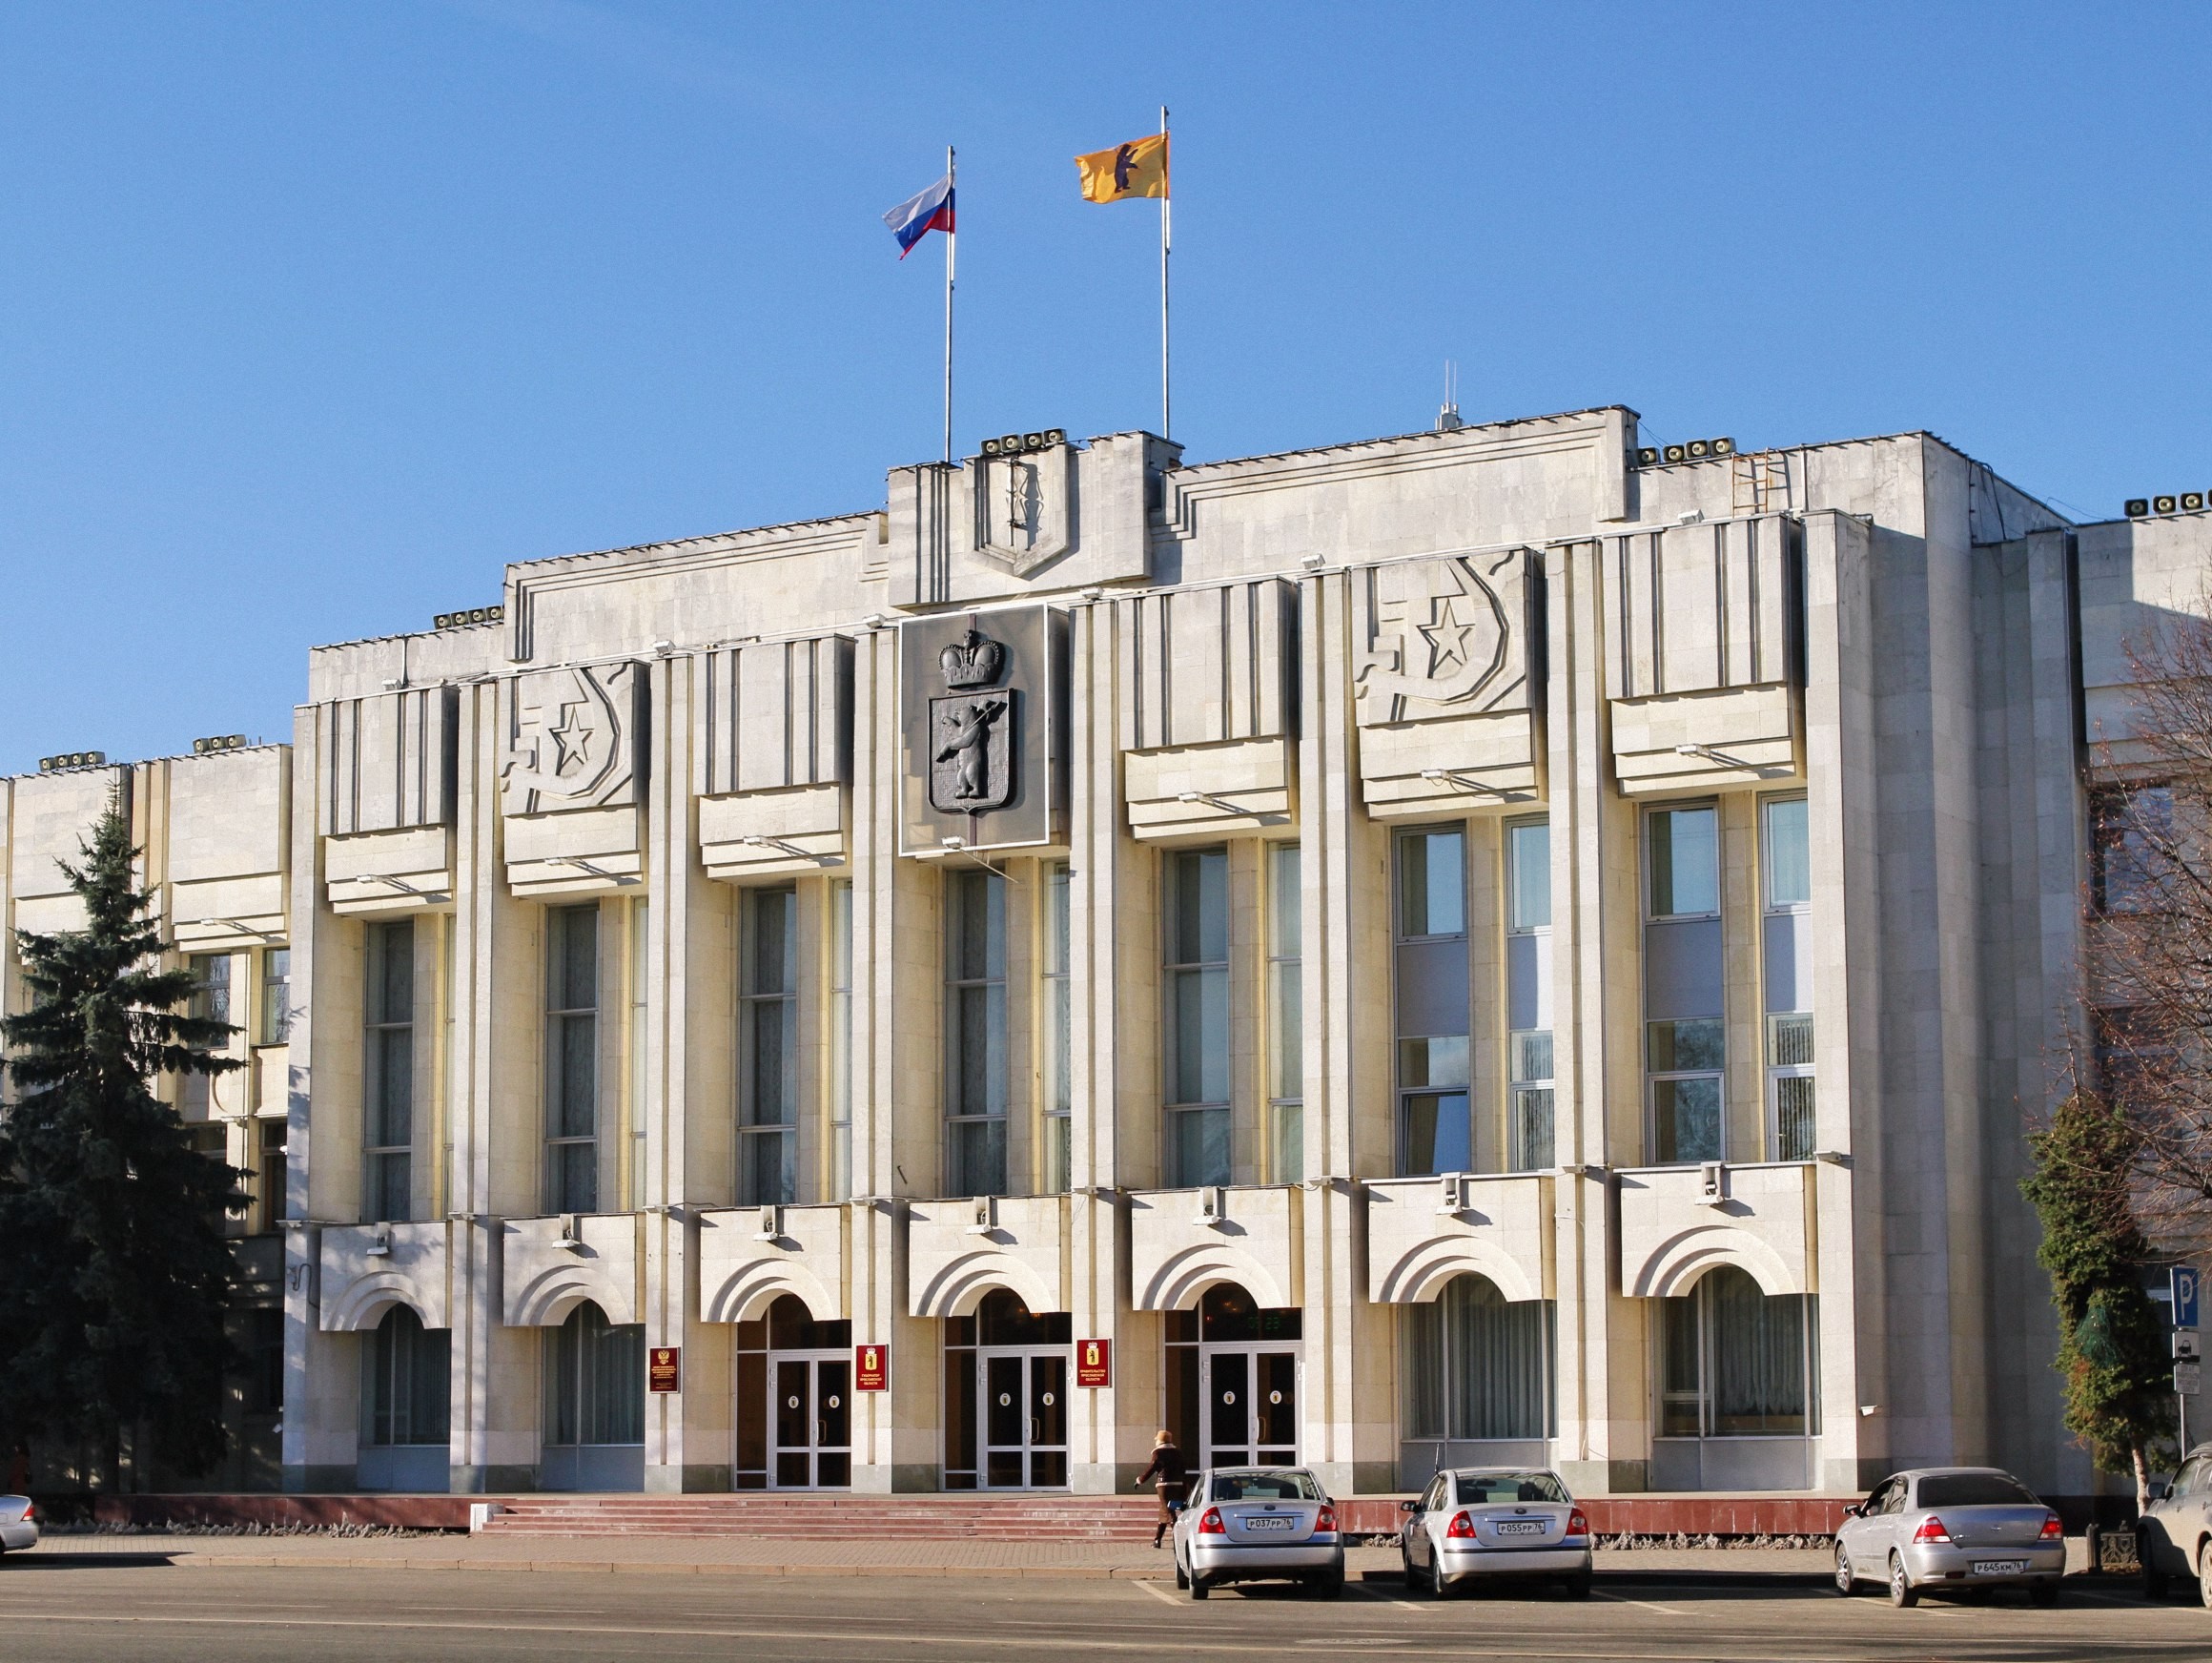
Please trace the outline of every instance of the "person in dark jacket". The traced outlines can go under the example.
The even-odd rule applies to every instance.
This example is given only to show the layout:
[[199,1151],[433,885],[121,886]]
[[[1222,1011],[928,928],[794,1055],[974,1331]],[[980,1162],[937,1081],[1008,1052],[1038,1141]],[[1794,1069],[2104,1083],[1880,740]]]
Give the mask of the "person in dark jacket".
[[1180,1497],[1188,1483],[1188,1472],[1182,1453],[1169,1431],[1163,1429],[1157,1432],[1150,1464],[1137,1481],[1139,1488],[1149,1482],[1154,1485],[1158,1501],[1158,1513],[1153,1546],[1158,1548],[1165,1533],[1173,1524],[1175,1515],[1173,1502]]

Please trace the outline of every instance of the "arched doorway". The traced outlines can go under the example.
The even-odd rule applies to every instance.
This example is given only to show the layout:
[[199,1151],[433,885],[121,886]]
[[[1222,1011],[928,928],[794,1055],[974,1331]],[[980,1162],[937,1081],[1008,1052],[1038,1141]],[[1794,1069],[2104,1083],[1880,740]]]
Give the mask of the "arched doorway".
[[643,1324],[612,1324],[598,1304],[584,1300],[559,1326],[544,1330],[544,1415],[539,1484],[545,1490],[614,1491],[642,1489],[644,1475],[645,1331]]
[[1302,1312],[1296,1307],[1263,1308],[1239,1284],[1223,1282],[1206,1288],[1196,1310],[1166,1312],[1166,1395],[1170,1424],[1181,1448],[1202,1466],[1291,1465],[1299,1461],[1300,1388],[1302,1370]]
[[1072,1347],[1072,1318],[1068,1312],[1032,1313],[1017,1294],[1000,1287],[986,1294],[973,1315],[946,1320],[946,1451],[944,1484],[947,1488],[1064,1488],[1068,1483],[1068,1386]]
[[441,1493],[449,1488],[450,1431],[449,1417],[450,1334],[446,1329],[426,1329],[416,1312],[405,1304],[394,1304],[362,1339],[363,1379],[356,1482],[364,1489]]
[[737,1488],[839,1489],[850,1488],[851,1476],[851,1324],[848,1320],[817,1321],[798,1296],[778,1296],[763,1318],[737,1324],[737,1456],[732,1478]]

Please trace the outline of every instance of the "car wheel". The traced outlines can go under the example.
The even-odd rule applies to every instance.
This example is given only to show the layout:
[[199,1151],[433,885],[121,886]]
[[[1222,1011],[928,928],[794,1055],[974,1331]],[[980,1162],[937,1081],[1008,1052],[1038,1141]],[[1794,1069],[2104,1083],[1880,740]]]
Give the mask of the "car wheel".
[[1311,1587],[1318,1597],[1334,1600],[1342,1597],[1345,1585],[1345,1576],[1343,1569],[1340,1568],[1323,1573],[1313,1581]]
[[2143,1548],[2144,1561],[2141,1575],[2141,1591],[2144,1598],[2151,1601],[2162,1601],[2167,1598],[2169,1591],[2169,1579],[2167,1575],[2152,1567],[2148,1560],[2146,1543]]
[[1189,1580],[1178,1558],[1175,1563],[1174,1571],[1175,1576],[1175,1587],[1179,1591],[1187,1590],[1189,1586]]
[[1892,1604],[1901,1610],[1917,1605],[1919,1595],[1917,1589],[1913,1585],[1901,1556],[1893,1554],[1890,1564],[1889,1591]]
[[1187,1585],[1190,1597],[1194,1600],[1203,1600],[1209,1597],[1211,1590],[1200,1578],[1194,1575],[1188,1578]]
[[1850,1597],[1855,1593],[1857,1584],[1852,1569],[1852,1563],[1847,1548],[1839,1541],[1835,1550],[1834,1585],[1839,1595]]
[[2199,1587],[2202,1603],[2208,1609],[2212,1609],[2212,1543],[2207,1543],[2200,1546],[2199,1558]]
[[1569,1600],[1586,1600],[1590,1597],[1592,1590],[1592,1572],[1587,1570],[1564,1578],[1563,1591]]
[[2032,1582],[2029,1591],[2033,1605],[2045,1608],[2054,1606],[2058,1603],[2060,1591],[2060,1583],[2058,1576]]

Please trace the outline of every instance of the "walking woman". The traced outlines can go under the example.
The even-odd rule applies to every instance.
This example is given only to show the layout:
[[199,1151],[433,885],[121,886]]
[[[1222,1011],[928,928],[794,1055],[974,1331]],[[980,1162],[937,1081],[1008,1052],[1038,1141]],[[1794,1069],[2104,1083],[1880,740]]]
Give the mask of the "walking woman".
[[1158,1513],[1153,1546],[1158,1549],[1164,1534],[1173,1525],[1175,1514],[1172,1503],[1180,1497],[1188,1482],[1187,1470],[1182,1453],[1169,1431],[1162,1429],[1157,1433],[1149,1466],[1137,1481],[1139,1488],[1148,1482],[1153,1482],[1158,1501]]

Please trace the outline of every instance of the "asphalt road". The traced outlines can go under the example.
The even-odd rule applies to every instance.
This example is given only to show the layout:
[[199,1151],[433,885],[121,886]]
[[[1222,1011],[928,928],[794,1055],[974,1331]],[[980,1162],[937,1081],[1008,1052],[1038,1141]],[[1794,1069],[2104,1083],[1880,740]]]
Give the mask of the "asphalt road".
[[51,1663],[148,1659],[233,1663],[390,1663],[397,1657],[554,1663],[565,1659],[786,1659],[826,1663],[1124,1656],[1178,1657],[1404,1656],[1597,1660],[1690,1659],[1765,1663],[1780,1658],[2024,1663],[2099,1657],[2202,1661],[2212,1654],[2212,1613],[2188,1601],[2154,1609],[2123,1589],[2077,1591],[2056,1611],[2036,1611],[2016,1595],[1977,1607],[1931,1599],[1905,1612],[1872,1595],[1847,1602],[1804,1583],[1752,1587],[1618,1581],[1583,1605],[1546,1594],[1432,1602],[1408,1598],[1396,1581],[1357,1583],[1339,1603],[1320,1602],[1270,1587],[1223,1591],[1196,1605],[1163,1583],[1081,1579],[797,1577],[179,1567],[76,1562],[42,1555],[0,1564],[0,1651]]

